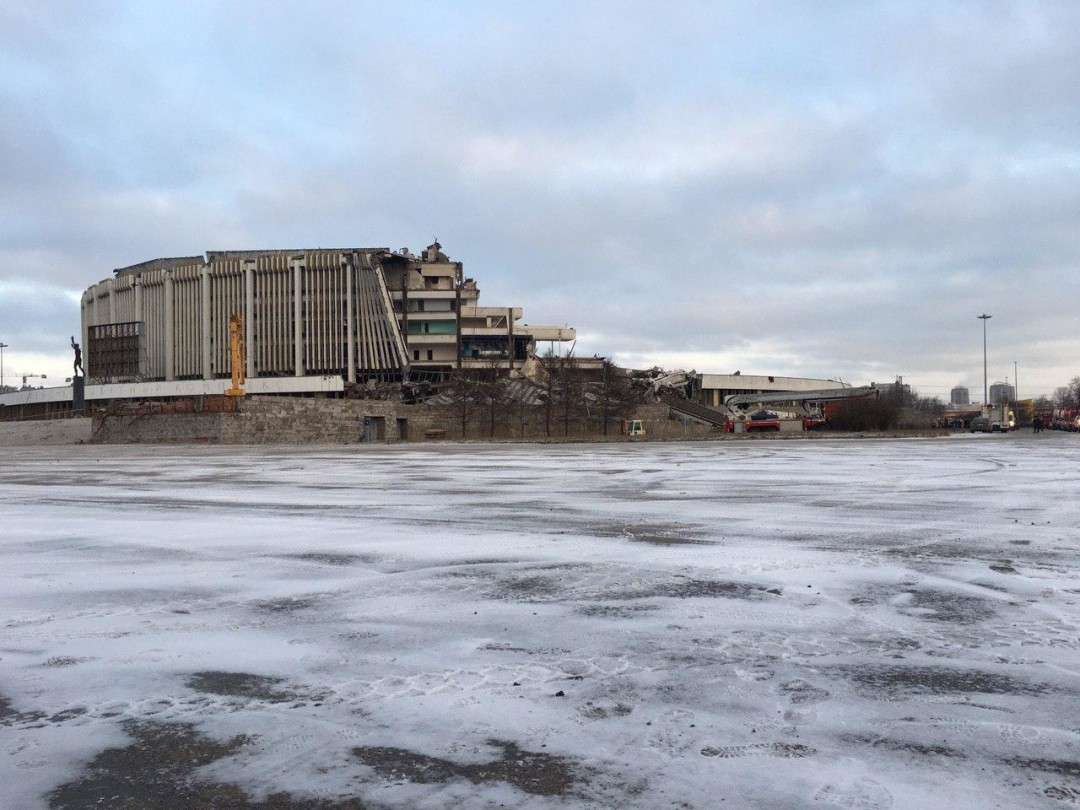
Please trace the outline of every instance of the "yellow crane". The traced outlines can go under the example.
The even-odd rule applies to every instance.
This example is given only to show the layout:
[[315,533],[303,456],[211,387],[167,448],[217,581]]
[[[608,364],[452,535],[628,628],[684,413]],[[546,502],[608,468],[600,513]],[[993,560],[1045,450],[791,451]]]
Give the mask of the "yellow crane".
[[245,352],[243,332],[243,320],[241,315],[235,314],[230,317],[229,326],[229,339],[232,382],[232,387],[225,392],[225,396],[236,397],[245,397],[243,386],[245,381]]

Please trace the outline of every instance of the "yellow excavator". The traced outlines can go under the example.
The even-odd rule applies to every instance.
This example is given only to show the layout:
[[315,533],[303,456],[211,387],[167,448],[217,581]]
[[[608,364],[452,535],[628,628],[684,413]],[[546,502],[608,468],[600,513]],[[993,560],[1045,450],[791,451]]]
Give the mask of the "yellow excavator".
[[225,395],[231,397],[245,397],[245,392],[243,387],[245,380],[245,365],[246,361],[243,332],[243,320],[241,315],[235,314],[230,317],[229,326],[229,337],[232,387],[226,391]]

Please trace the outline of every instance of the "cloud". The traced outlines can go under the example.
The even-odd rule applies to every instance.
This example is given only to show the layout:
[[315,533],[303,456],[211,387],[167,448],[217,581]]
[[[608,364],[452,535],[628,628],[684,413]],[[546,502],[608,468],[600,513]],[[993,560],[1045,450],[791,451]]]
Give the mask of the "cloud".
[[992,363],[1001,377],[1015,359],[1033,385],[1048,391],[1074,374],[1080,276],[1073,268],[1080,243],[1080,89],[1071,77],[1080,58],[1079,10],[1070,4],[790,3],[741,4],[545,3],[536,7],[318,2],[306,4],[116,3],[85,6],[5,5],[0,15],[0,274],[0,341],[42,317],[11,299],[11,283],[33,280],[42,295],[70,296],[122,266],[147,259],[231,248],[359,245],[420,248],[435,235],[480,283],[486,303],[524,305],[527,321],[575,324],[581,350],[674,365],[689,356],[704,370],[840,376],[857,382],[896,376],[933,389],[981,376],[980,312],[991,312]]

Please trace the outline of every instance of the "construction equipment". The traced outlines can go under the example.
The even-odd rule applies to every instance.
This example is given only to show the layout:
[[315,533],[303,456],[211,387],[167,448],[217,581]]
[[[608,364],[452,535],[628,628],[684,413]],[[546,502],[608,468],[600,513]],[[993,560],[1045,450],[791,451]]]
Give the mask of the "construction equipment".
[[235,314],[230,317],[229,326],[229,337],[232,387],[226,391],[225,395],[231,397],[244,397],[245,367],[246,359],[243,332],[243,320],[241,315]]
[[27,380],[33,378],[46,379],[48,375],[27,374],[21,375],[22,379],[22,387],[25,389],[27,386]]
[[[724,400],[724,407],[731,415],[733,432],[782,431],[797,431],[820,430],[828,427],[822,413],[822,405],[839,401],[879,396],[878,388],[870,386],[804,391],[771,391],[727,396]],[[781,413],[770,412],[764,408],[768,404]]]
[[642,420],[631,419],[633,420],[623,420],[621,424],[621,432],[623,435],[644,437],[646,433]]
[[859,398],[880,396],[875,386],[858,387],[801,391],[767,391],[727,396],[718,408],[704,406],[668,393],[662,388],[657,394],[658,400],[669,406],[673,412],[700,422],[720,427],[726,432],[766,432],[822,430],[828,428],[821,407],[827,403]]

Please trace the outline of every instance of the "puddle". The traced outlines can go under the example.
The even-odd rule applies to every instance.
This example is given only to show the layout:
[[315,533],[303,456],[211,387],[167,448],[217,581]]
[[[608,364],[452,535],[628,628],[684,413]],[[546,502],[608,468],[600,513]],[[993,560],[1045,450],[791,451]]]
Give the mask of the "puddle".
[[17,711],[12,705],[10,699],[4,697],[0,697],[0,727],[11,726],[23,726],[37,723],[45,718],[46,714],[40,711]]
[[839,672],[860,686],[874,691],[934,694],[974,693],[1020,695],[1042,695],[1050,689],[1045,685],[1019,680],[1008,676],[985,671],[935,667],[878,665],[868,663],[855,666],[838,668]]
[[767,589],[762,586],[730,581],[690,579],[660,585],[652,589],[646,590],[626,598],[655,597],[688,598],[713,597],[756,600],[764,598],[765,594],[781,595],[780,589]]
[[838,739],[865,747],[877,748],[929,757],[943,757],[961,759],[966,759],[967,755],[963,751],[950,747],[936,744],[930,745],[911,741],[861,735],[841,734]]
[[316,605],[316,600],[309,597],[302,598],[287,597],[279,599],[259,601],[255,603],[259,609],[268,611],[274,613],[289,613],[309,609]]
[[239,697],[260,700],[271,703],[280,703],[289,702],[312,697],[289,689],[279,688],[279,684],[284,683],[284,679],[247,673],[216,671],[196,672],[187,679],[187,686],[195,691],[229,697]]
[[632,542],[663,546],[714,545],[712,541],[693,537],[689,526],[678,524],[642,524],[606,524],[585,529],[598,537],[628,540]]
[[996,615],[996,611],[990,601],[973,596],[936,590],[907,591],[910,601],[900,608],[900,612],[933,621],[961,624],[973,624],[984,621]]
[[290,559],[336,566],[346,566],[363,563],[374,563],[378,559],[372,555],[360,555],[314,552],[289,555],[285,555],[285,559]]
[[567,796],[572,794],[579,781],[580,768],[569,759],[544,753],[524,751],[512,742],[489,740],[488,744],[503,750],[499,758],[479,764],[460,764],[449,760],[423,755],[406,749],[387,747],[357,747],[352,752],[362,763],[371,767],[383,778],[393,780],[406,780],[422,784],[443,783],[462,778],[474,784],[504,782],[528,794],[542,796]]
[[234,754],[251,740],[242,734],[225,741],[216,741],[197,732],[193,725],[176,723],[162,724],[133,721],[122,725],[133,740],[127,747],[106,749],[93,758],[78,778],[51,791],[47,796],[50,810],[83,810],[90,807],[107,807],[111,810],[175,810],[179,808],[226,808],[233,810],[375,810],[371,806],[352,799],[333,801],[296,797],[287,793],[273,794],[258,802],[251,800],[238,785],[198,780],[197,769]]

